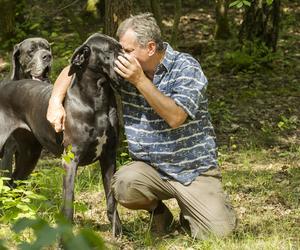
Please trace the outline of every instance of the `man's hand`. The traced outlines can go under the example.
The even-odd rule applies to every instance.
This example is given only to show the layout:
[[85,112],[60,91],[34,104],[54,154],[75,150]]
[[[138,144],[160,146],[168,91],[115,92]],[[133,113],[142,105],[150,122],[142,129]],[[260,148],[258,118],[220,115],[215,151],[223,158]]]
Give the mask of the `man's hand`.
[[121,76],[137,87],[137,85],[143,81],[146,77],[140,64],[135,57],[129,54],[125,54],[121,56],[118,56],[117,60],[115,61],[116,67],[114,67],[114,70]]
[[66,115],[64,108],[61,101],[58,99],[54,97],[51,97],[49,101],[49,104],[46,117],[47,119],[51,124],[57,133],[60,132],[64,130],[64,126]]

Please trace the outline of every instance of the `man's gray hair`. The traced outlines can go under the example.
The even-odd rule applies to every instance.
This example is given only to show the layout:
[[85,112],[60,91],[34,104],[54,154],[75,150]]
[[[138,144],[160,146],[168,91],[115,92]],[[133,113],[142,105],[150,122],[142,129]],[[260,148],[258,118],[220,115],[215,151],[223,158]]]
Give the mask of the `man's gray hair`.
[[146,46],[149,41],[153,41],[156,43],[158,52],[159,51],[163,51],[164,50],[163,41],[161,35],[161,31],[152,13],[145,13],[133,16],[132,16],[124,20],[119,26],[116,34],[118,38],[119,38],[124,35],[125,32],[129,29],[131,29],[136,33],[137,41],[142,47],[146,47]]

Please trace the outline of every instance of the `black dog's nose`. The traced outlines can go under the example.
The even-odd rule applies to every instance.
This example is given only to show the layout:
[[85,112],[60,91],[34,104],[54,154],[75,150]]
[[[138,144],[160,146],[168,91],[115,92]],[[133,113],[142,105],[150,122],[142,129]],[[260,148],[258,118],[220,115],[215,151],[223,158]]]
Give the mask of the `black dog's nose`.
[[43,55],[42,59],[44,60],[42,61],[50,61],[51,59],[51,54],[47,54]]

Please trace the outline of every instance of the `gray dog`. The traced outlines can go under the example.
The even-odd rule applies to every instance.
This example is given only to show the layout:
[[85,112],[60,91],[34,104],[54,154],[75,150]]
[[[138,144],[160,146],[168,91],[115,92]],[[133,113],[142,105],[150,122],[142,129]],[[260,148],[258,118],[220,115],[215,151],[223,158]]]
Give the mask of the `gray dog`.
[[10,79],[13,80],[32,79],[49,82],[48,74],[50,71],[52,58],[50,45],[46,39],[40,38],[29,38],[14,46],[14,49],[12,57],[12,71]]
[[[9,77],[2,82],[0,84],[1,85],[5,84],[8,80],[13,80],[32,79],[46,82],[50,83],[48,76],[51,69],[52,56],[49,42],[45,39],[41,38],[29,38],[24,40],[20,43],[15,45],[12,56],[12,67],[11,72]],[[11,176],[12,168],[13,156],[18,149],[18,146],[12,135],[8,139],[3,149],[0,153],[0,158],[2,155],[2,161],[0,161],[0,169],[8,171],[8,176]]]

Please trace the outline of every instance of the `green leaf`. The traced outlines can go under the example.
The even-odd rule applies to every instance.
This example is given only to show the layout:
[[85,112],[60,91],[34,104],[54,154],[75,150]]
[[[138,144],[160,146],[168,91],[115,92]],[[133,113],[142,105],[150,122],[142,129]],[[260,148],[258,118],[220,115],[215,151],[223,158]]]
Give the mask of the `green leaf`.
[[4,242],[1,238],[0,240],[0,250],[7,250],[9,249],[5,247],[4,244]]
[[22,204],[17,204],[16,207],[25,212],[28,211],[32,210],[31,209],[28,205]]
[[237,8],[241,8],[243,6],[243,2],[242,1],[240,2],[236,5]]
[[58,232],[57,230],[53,228],[48,225],[45,225],[40,229],[36,232],[37,239],[32,246],[37,248],[40,249],[43,247],[48,246],[52,244],[56,241]]
[[237,0],[235,1],[231,3],[230,3],[229,7],[232,7],[237,5],[241,0]]
[[75,157],[74,153],[70,151],[68,154],[68,156],[71,157],[69,158],[73,160]]
[[35,200],[41,200],[39,201],[43,200],[47,200],[47,198],[45,196],[33,193],[29,194],[28,193],[27,197]]
[[4,179],[0,178],[0,193],[2,193],[3,186],[4,186],[3,180]]
[[71,161],[70,157],[68,155],[64,155],[63,158],[66,163],[69,164]]
[[33,219],[23,218],[19,220],[14,224],[13,229],[14,232],[19,233],[24,230],[24,229],[28,227],[32,228],[44,222],[42,219]]
[[63,157],[63,158],[66,162],[67,163],[69,164],[75,157],[74,153],[72,151],[72,145],[69,145],[65,151],[62,157]]
[[249,7],[251,6],[251,3],[249,1],[245,0],[243,0],[243,4]]
[[93,231],[89,229],[81,229],[80,232],[80,236],[81,234],[88,243],[89,243],[90,247],[93,247],[93,249],[105,249],[105,245],[103,239],[100,237]]

